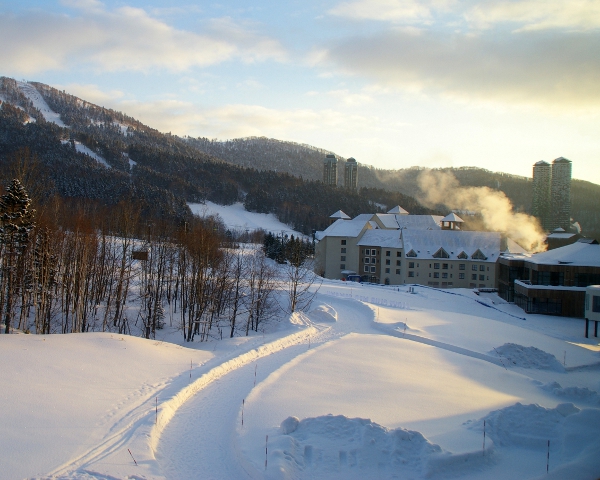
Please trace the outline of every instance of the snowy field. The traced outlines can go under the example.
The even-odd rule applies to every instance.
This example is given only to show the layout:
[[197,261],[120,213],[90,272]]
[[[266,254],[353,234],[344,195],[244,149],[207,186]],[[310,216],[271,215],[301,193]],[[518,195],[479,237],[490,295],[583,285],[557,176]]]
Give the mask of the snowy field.
[[241,233],[247,230],[252,231],[262,229],[267,232],[271,232],[275,234],[301,235],[289,226],[279,221],[273,214],[269,214],[250,212],[246,211],[242,203],[237,203],[232,205],[226,206],[219,205],[209,201],[204,204],[199,204],[189,203],[188,205],[194,214],[202,217],[218,215],[229,229],[235,230]]
[[267,332],[249,337],[181,345],[180,335],[168,328],[162,331],[168,342],[102,333],[43,336],[18,334],[0,337],[0,399],[5,407],[0,424],[0,478],[139,479],[311,479],[418,478],[503,479],[598,479],[600,475],[600,358],[598,338],[584,339],[584,320],[530,315],[492,295],[478,296],[467,290],[440,291],[424,287],[380,287],[325,280],[309,312],[285,316]]

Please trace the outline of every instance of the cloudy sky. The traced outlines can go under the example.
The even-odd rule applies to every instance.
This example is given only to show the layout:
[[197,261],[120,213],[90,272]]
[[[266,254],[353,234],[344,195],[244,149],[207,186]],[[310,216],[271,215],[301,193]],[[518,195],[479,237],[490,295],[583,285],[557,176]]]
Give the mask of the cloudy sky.
[[43,82],[98,104],[120,110],[163,132],[222,139],[257,135],[311,144],[380,168],[471,166],[529,176],[534,162],[564,156],[573,161],[573,177],[600,183],[600,1],[596,0],[464,0],[320,0],[193,2],[176,0],[161,2],[74,0],[0,0],[0,75]]

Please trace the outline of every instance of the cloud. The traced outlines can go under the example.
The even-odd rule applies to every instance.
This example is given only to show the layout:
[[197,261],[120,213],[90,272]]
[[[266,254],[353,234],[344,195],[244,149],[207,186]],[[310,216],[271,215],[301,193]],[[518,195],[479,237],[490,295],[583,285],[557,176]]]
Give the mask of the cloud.
[[126,94],[119,90],[104,91],[99,86],[92,84],[78,84],[72,83],[67,85],[57,85],[56,88],[60,90],[64,90],[88,102],[93,103],[98,105],[102,105],[114,103],[114,101],[121,98]]
[[59,15],[36,12],[19,15],[0,14],[0,62],[6,70],[27,74],[54,69],[64,69],[86,65],[102,71],[134,70],[146,72],[157,68],[172,71],[184,71],[192,67],[204,67],[235,58],[248,62],[263,61],[269,59],[282,60],[285,56],[285,51],[277,41],[235,23],[229,19],[211,21],[206,32],[198,33],[177,29],[148,15],[144,10],[130,7],[122,7],[112,11],[106,10],[102,4],[93,0],[82,3],[72,2],[68,4],[78,8],[76,16]]
[[579,0],[575,1],[553,0],[528,0],[512,2],[494,0],[480,3],[467,10],[464,15],[470,24],[480,28],[488,28],[499,23],[508,23],[519,26],[518,30],[531,30],[563,28],[573,30],[587,30],[600,27],[600,3],[596,0]]
[[355,36],[343,39],[329,48],[322,61],[325,68],[336,66],[344,72],[368,78],[383,86],[392,86],[410,91],[438,94],[448,97],[469,100],[568,107],[587,107],[600,104],[600,31],[578,32],[565,32],[560,35],[542,31],[530,31],[515,33],[482,32],[478,35],[424,30],[418,32],[395,29],[368,36]]
[[372,97],[364,93],[352,93],[347,89],[342,89],[338,90],[333,90],[328,92],[328,95],[341,101],[344,105],[351,106],[357,106],[366,104],[372,102]]
[[361,0],[352,2],[344,2],[337,5],[327,12],[331,15],[343,17],[359,20],[400,21],[412,21],[429,19],[431,16],[431,9],[426,2],[415,0]]

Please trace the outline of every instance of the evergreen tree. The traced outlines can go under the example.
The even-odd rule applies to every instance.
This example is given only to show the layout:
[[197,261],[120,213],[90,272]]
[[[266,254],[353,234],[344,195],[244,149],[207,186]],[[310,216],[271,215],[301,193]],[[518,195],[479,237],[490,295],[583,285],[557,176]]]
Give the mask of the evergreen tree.
[[34,226],[34,218],[35,210],[30,209],[31,201],[25,189],[18,180],[14,179],[8,187],[5,194],[0,197],[0,247],[2,252],[1,265],[2,283],[0,293],[2,301],[0,305],[4,309],[5,327],[5,334],[10,333],[11,323],[15,301],[18,296],[20,280],[25,277],[24,267],[25,269],[24,254],[30,242],[30,233]]

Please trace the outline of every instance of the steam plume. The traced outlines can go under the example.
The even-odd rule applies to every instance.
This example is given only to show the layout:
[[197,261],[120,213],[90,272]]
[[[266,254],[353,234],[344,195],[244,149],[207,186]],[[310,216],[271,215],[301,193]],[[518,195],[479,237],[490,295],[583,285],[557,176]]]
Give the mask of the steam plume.
[[546,249],[543,243],[545,236],[537,219],[527,214],[514,212],[512,204],[503,192],[494,190],[487,187],[462,187],[454,176],[449,173],[433,171],[423,171],[418,178],[418,182],[421,192],[419,199],[423,204],[432,207],[444,204],[447,208],[474,211],[480,213],[486,230],[498,231],[503,233],[530,251],[541,251]]

